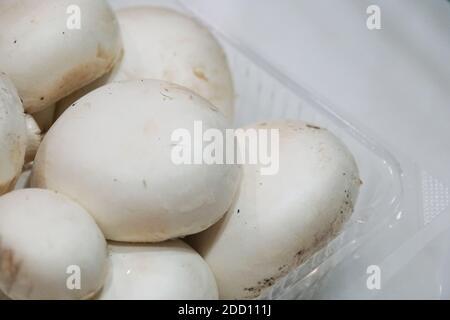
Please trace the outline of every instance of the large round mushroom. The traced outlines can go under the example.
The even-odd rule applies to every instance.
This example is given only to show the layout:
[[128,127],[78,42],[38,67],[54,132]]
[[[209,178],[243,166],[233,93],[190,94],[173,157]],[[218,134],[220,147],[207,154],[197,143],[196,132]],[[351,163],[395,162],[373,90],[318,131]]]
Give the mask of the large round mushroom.
[[29,0],[1,0],[0,5],[0,29],[2,33],[0,40],[0,70],[9,74],[17,88],[26,112],[31,114],[42,110],[68,95],[93,81],[109,71],[120,56],[121,50],[119,26],[112,10],[106,0],[47,0],[43,1]]
[[200,232],[218,221],[230,206],[239,182],[240,169],[237,165],[205,164],[177,164],[173,157],[173,152],[179,141],[173,139],[173,134],[179,129],[185,130],[192,139],[192,145],[200,143],[194,129],[196,122],[200,122],[203,130],[214,129],[225,135],[225,131],[230,125],[229,121],[210,103],[189,90],[174,84],[155,80],[142,80],[112,83],[95,90],[79,100],[60,117],[47,133],[37,154],[31,179],[32,186],[56,190],[76,200],[92,213],[108,240],[136,242],[156,242]]
[[298,121],[276,121],[260,123],[245,128],[252,130],[277,130],[279,134],[279,153],[274,152],[273,160],[279,159],[279,170],[270,175],[262,174],[263,164],[245,164],[239,192],[231,208],[221,221],[204,232],[190,237],[188,242],[203,256],[215,275],[218,283],[220,298],[225,299],[240,299],[257,297],[267,288],[273,285],[277,279],[286,274],[304,261],[337,234],[352,212],[358,193],[360,183],[357,165],[349,150],[328,130]]

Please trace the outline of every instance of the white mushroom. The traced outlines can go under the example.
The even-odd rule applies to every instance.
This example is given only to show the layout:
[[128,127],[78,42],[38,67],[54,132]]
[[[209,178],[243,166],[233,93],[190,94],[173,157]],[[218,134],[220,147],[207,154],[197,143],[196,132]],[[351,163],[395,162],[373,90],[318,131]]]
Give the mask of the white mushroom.
[[11,189],[15,181],[20,174],[25,161],[25,157],[27,157],[27,161],[33,158],[41,139],[39,129],[34,121],[32,117],[24,114],[23,107],[14,85],[4,73],[0,72],[0,196]]
[[156,80],[135,81],[112,83],[95,90],[79,100],[60,117],[47,133],[36,156],[31,181],[32,186],[56,190],[76,200],[91,212],[107,238],[111,240],[135,242],[156,242],[199,232],[207,228],[219,220],[230,206],[239,182],[240,169],[237,165],[203,164],[176,164],[171,156],[176,143],[171,135],[178,129],[185,129],[193,138],[195,121],[201,121],[204,132],[212,127],[223,134],[230,124],[209,102],[187,89],[174,84]]
[[234,93],[232,80],[225,55],[219,44],[207,29],[191,18],[169,9],[147,6],[120,9],[117,13],[122,35],[124,50],[124,55],[111,74],[100,81],[58,103],[58,115],[81,96],[99,86],[108,82],[125,80],[152,79],[159,79],[178,84],[190,89],[211,102],[228,118],[232,120],[234,107]]
[[0,69],[9,74],[17,88],[26,112],[31,114],[39,111],[95,80],[110,70],[119,57],[121,52],[119,27],[113,12],[106,0],[47,0],[43,1],[29,0],[1,0],[0,5],[0,29],[2,33],[0,40]]
[[107,260],[106,241],[90,215],[80,206],[66,197],[52,191],[35,189],[25,189],[8,193],[0,198],[0,290],[13,299],[78,299],[87,298],[95,294],[102,286],[106,274]]
[[206,259],[216,277],[219,289],[219,296],[224,299],[251,298],[259,296],[263,289],[270,287],[279,278],[300,264],[336,234],[350,215],[357,197],[360,184],[357,166],[351,154],[341,142],[327,130],[301,122],[280,121],[276,122],[262,123],[248,127],[256,129],[279,129],[279,172],[274,175],[261,175],[261,165],[243,165],[243,177],[238,195],[224,219],[209,229],[197,235],[191,236],[188,242]]
[[174,240],[155,244],[138,245],[114,244],[109,244],[110,259],[110,269],[103,288],[97,298],[101,300],[189,300],[210,300],[218,298],[217,284],[211,271],[206,263],[197,252],[180,240]]

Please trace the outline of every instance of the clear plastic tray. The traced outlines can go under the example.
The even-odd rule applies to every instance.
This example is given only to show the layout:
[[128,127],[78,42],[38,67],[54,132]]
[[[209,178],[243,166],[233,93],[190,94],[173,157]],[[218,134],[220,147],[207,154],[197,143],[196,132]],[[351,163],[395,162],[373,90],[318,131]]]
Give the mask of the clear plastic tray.
[[336,135],[346,144],[353,154],[357,162],[363,184],[352,216],[338,236],[301,265],[284,277],[278,280],[274,286],[263,292],[259,299],[302,299],[314,296],[317,283],[328,271],[350,254],[372,233],[378,228],[394,220],[398,213],[403,193],[402,186],[401,169],[395,158],[379,143],[356,128],[345,119],[334,113],[330,104],[322,100],[308,90],[293,82],[256,55],[242,47],[207,23],[189,7],[189,1],[125,0],[109,0],[115,8],[146,4],[165,6],[185,13],[194,17],[210,28],[225,50],[232,71],[236,95],[235,125],[239,126],[261,120],[280,119],[300,119],[325,127]]
[[396,216],[402,191],[400,175],[401,171],[396,161],[382,146],[368,138],[354,128],[348,123],[331,112],[328,106],[317,99],[304,89],[293,84],[263,63],[254,57],[250,57],[222,37],[218,36],[227,54],[233,74],[237,94],[236,105],[236,125],[242,125],[261,120],[280,119],[301,119],[327,128],[339,137],[349,148],[355,157],[358,165],[363,183],[360,194],[352,217],[340,235],[312,257],[277,283],[272,289],[264,294],[261,298],[282,298],[297,299],[313,294],[312,285],[319,278],[330,268],[357,247],[358,243],[379,224]]

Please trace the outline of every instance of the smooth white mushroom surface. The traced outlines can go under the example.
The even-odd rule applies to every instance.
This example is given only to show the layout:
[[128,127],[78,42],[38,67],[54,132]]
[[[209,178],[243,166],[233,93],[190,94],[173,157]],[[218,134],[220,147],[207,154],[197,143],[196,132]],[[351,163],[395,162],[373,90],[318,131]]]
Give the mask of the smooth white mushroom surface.
[[230,123],[212,104],[189,90],[174,84],[155,80],[141,80],[108,84],[90,93],[79,100],[60,117],[47,133],[36,156],[31,181],[32,186],[59,191],[77,201],[91,213],[109,240],[136,242],[155,242],[200,232],[218,221],[230,206],[239,182],[240,167],[236,165],[206,164],[176,164],[172,158],[173,149],[179,143],[171,137],[177,129],[185,129],[192,139],[192,144],[200,142],[194,131],[195,122],[201,121],[203,130],[216,129],[224,135]]
[[238,195],[230,209],[221,221],[202,233],[189,237],[188,241],[206,260],[216,277],[219,289],[219,296],[224,299],[251,298],[259,296],[262,291],[302,262],[336,234],[351,214],[357,197],[360,184],[358,169],[353,157],[347,148],[328,130],[297,121],[264,122],[247,128],[258,129],[279,129],[279,172],[273,175],[261,175],[261,165],[243,165],[243,176]]
[[12,299],[81,299],[90,297],[100,289],[105,279],[107,263],[107,251],[106,242],[101,232],[90,215],[80,206],[68,198],[52,191],[36,189],[24,189],[11,192],[0,197],[0,290]]
[[218,298],[217,284],[209,267],[197,252],[180,240],[173,240],[155,244],[136,245],[115,243],[109,245],[109,259],[110,263],[109,272],[104,287],[96,298],[102,300],[202,300],[212,300]]
[[39,111],[95,80],[110,70],[121,54],[120,34],[118,24],[114,14],[106,0],[46,0],[42,1],[30,0],[1,0],[0,5],[0,29],[2,33],[0,40],[0,70],[9,74],[16,86],[24,105],[25,111],[31,114]]
[[107,82],[126,80],[149,79],[160,79],[181,85],[190,89],[211,102],[229,119],[233,119],[234,107],[234,93],[232,79],[225,54],[217,41],[206,28],[193,19],[175,11],[168,9],[149,6],[142,6],[122,9],[117,11],[117,17],[121,28],[124,50],[123,59],[116,65],[111,74],[100,81],[58,103],[58,109],[65,109],[85,93]]
[[31,117],[24,114],[23,107],[16,89],[8,76],[4,73],[0,72],[0,196],[11,189],[15,181],[20,174],[26,157],[31,159],[34,155],[40,142],[40,134],[39,130]]

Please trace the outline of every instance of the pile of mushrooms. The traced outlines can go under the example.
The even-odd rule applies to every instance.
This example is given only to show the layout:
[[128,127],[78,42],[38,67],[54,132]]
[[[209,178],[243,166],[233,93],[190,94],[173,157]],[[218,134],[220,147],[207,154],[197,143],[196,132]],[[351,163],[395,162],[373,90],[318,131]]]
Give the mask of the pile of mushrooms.
[[337,235],[352,213],[361,182],[354,158],[342,142],[326,129],[297,120],[267,121],[249,125],[243,129],[276,129],[279,133],[279,171],[272,175],[263,175],[260,164],[177,164],[172,161],[174,131],[181,128],[194,136],[196,123],[225,135],[227,130],[233,130],[234,94],[232,78],[224,51],[210,32],[196,20],[172,10],[147,6],[128,8],[114,12],[105,0],[5,0],[0,2],[0,140],[0,298],[27,299],[249,299],[258,297],[279,279],[300,265]]

